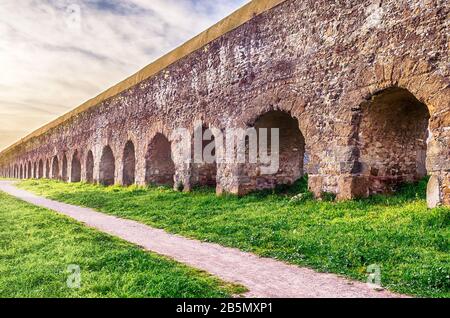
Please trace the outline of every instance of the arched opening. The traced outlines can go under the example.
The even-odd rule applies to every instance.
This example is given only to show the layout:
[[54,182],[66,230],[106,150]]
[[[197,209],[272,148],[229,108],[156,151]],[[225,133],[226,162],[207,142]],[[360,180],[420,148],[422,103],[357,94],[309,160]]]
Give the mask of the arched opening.
[[89,151],[87,155],[86,162],[86,182],[91,183],[93,183],[93,179],[94,163],[94,159],[92,151]]
[[146,157],[146,183],[153,185],[166,185],[173,186],[174,182],[175,166],[171,154],[171,145],[168,139],[163,135],[158,133],[152,140],[148,146]]
[[132,141],[128,141],[125,146],[123,156],[123,185],[127,186],[131,185],[135,183],[135,172],[136,166],[135,149],[134,145]]
[[427,106],[419,101],[408,90],[400,88],[389,88],[373,96],[371,100],[361,105],[361,117],[358,140],[359,144],[361,173],[369,179],[369,194],[383,193],[395,191],[399,184],[419,180],[427,175],[426,166],[426,157],[428,133],[428,127],[430,116]]
[[22,179],[23,179],[23,165],[20,165],[19,172],[19,178]]
[[38,178],[38,163],[36,162],[34,162],[33,167],[33,178],[36,179]]
[[71,179],[70,177],[71,182],[80,182],[81,180],[81,164],[78,153],[79,152],[75,151],[72,158],[71,167]]
[[[305,147],[305,138],[299,128],[299,121],[286,112],[280,111],[269,111],[261,116],[255,121],[254,126],[257,138],[246,138],[246,162],[243,166],[243,175],[248,178],[248,185],[250,189],[270,189],[280,185],[290,185],[294,183],[304,175]],[[251,163],[249,154],[251,150],[248,149],[257,149],[254,155],[257,159],[257,163]],[[261,142],[266,145],[266,149],[261,148]],[[256,143],[251,148],[249,142]],[[279,144],[272,144],[272,139]],[[275,138],[277,130],[279,138]]]
[[42,179],[44,176],[44,164],[42,159],[39,160],[38,173],[38,179]]
[[197,127],[198,131],[195,131],[195,135],[200,135],[202,140],[201,146],[201,153],[199,153],[195,156],[196,147],[200,148],[200,147],[196,145],[194,140],[194,159],[196,157],[201,158],[201,162],[194,162],[192,171],[194,179],[194,184],[202,186],[216,187],[217,168],[215,146],[215,140],[214,136],[211,131],[207,127],[203,126],[204,127]]
[[68,176],[67,172],[68,166],[68,164],[66,154],[63,155],[62,164],[62,170],[61,177],[62,181],[67,182]]
[[109,146],[105,146],[103,150],[103,151],[100,162],[100,171],[99,182],[102,184],[107,186],[112,185],[115,183],[115,159],[112,150]]
[[59,161],[57,156],[54,156],[52,160],[52,171],[51,178],[54,179],[60,179]]
[[30,179],[32,178],[32,163],[30,162],[28,162],[28,165],[27,178]]
[[50,179],[50,162],[48,158],[46,161],[45,176],[48,179]]

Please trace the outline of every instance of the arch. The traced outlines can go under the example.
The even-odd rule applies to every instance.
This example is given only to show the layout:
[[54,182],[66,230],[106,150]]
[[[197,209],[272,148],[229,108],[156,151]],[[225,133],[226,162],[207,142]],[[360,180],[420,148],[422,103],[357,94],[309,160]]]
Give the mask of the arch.
[[112,185],[115,183],[115,160],[113,152],[110,146],[105,146],[103,150],[100,162],[100,169],[99,182],[102,184],[107,186]]
[[123,156],[123,185],[127,186],[131,185],[135,183],[135,176],[136,164],[135,149],[134,145],[132,141],[128,141],[125,146]]
[[94,171],[94,159],[93,154],[91,150],[89,150],[86,159],[86,182],[91,183],[93,183],[94,179],[93,177]]
[[62,168],[61,177],[62,181],[67,182],[68,180],[68,166],[67,157],[65,153],[63,155],[62,164]]
[[80,182],[81,180],[81,162],[79,158],[78,151],[75,151],[72,158],[71,167],[71,172],[70,181],[73,182]]
[[37,178],[40,179],[42,179],[44,176],[44,164],[42,159],[40,159],[38,165],[38,174]]
[[[298,120],[285,111],[275,110],[271,110],[257,117],[253,125],[256,133],[252,139],[248,133],[245,141],[246,149],[245,162],[242,167],[242,174],[247,177],[246,185],[244,180],[242,186],[244,188],[261,190],[274,188],[278,185],[291,185],[304,175],[305,149],[306,147],[305,138],[300,129]],[[271,163],[266,162],[261,155],[263,153],[278,160],[278,166],[275,161],[272,171],[265,172],[263,168],[268,168]],[[278,140],[279,146],[274,148],[277,153],[272,153],[272,138],[277,136],[272,134],[272,129],[278,129],[279,136]],[[257,152],[252,155],[256,158],[257,163],[251,162],[249,154],[251,149],[249,143],[250,138],[254,144],[252,148]],[[261,147],[261,141],[267,145],[267,149],[265,152]]]
[[45,162],[45,178],[50,179],[50,166],[49,159],[46,159]]
[[57,156],[54,156],[52,160],[51,169],[52,169],[51,176],[52,179],[60,179],[59,161]]
[[145,176],[146,184],[159,185],[166,185],[173,186],[174,182],[175,169],[175,165],[172,159],[171,152],[171,145],[168,139],[162,134],[158,132],[149,144],[146,155],[146,165]]
[[395,191],[399,184],[419,180],[427,175],[426,164],[427,140],[429,136],[429,124],[430,114],[427,106],[421,102],[410,92],[406,89],[395,87],[391,87],[376,94],[368,101],[361,105],[361,113],[359,123],[358,143],[360,170],[361,174],[368,179],[368,188],[369,194],[384,193]]
[[32,164],[30,160],[28,163],[28,165],[27,178],[30,179],[33,177],[32,174]]
[[38,178],[38,162],[35,161],[33,167],[33,178],[36,179]]
[[[249,159],[246,155],[246,161],[244,168],[252,183],[251,188],[262,189],[270,189],[280,185],[289,185],[294,183],[304,175],[305,150],[306,146],[305,138],[299,127],[299,121],[287,112],[279,110],[271,110],[258,117],[254,123],[254,127],[256,131],[256,137],[258,141],[256,147],[258,164],[249,163]],[[263,167],[270,166],[262,160],[261,152],[278,159],[278,165],[273,166],[273,171],[265,173]],[[272,153],[272,129],[278,129],[279,139],[278,137],[279,146],[274,148],[279,153]],[[267,145],[267,150],[260,149],[262,138]],[[246,152],[249,146],[246,142]]]
[[[194,178],[194,184],[202,186],[206,186],[215,187],[217,183],[217,166],[215,148],[215,138],[211,131],[205,126],[197,127],[196,131],[194,132],[194,136],[200,134],[201,140],[201,152],[196,155],[200,157],[202,162],[194,162],[192,171]],[[197,151],[195,145],[193,151]],[[195,159],[195,153],[194,156]]]

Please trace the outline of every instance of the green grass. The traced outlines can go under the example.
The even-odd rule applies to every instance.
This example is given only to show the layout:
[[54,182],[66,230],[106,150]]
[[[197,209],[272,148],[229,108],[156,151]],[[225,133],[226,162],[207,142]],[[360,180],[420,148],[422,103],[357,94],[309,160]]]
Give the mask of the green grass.
[[[21,297],[121,297],[228,297],[233,294],[242,292],[243,288],[226,284],[208,275],[152,253],[148,253],[135,246],[97,231],[50,211],[20,201],[0,192],[0,298]],[[70,274],[67,270],[70,264],[77,264],[81,270],[81,285],[79,289],[68,288],[66,283]]]
[[[428,211],[424,197],[426,182],[406,186],[395,196],[377,196],[369,199],[337,203],[312,200],[306,189],[306,180],[302,180],[294,187],[256,193],[240,198],[233,196],[216,197],[213,189],[197,189],[191,193],[179,193],[166,188],[108,187],[84,184],[69,184],[53,181],[24,181],[20,187],[57,200],[92,208],[121,217],[135,220],[185,236],[218,243],[315,269],[319,271],[336,273],[363,281],[367,278],[366,267],[372,264],[381,265],[382,285],[393,291],[424,297],[450,297],[450,255],[449,250],[450,226],[450,209],[444,207]],[[303,193],[298,200],[291,199],[297,193]]]

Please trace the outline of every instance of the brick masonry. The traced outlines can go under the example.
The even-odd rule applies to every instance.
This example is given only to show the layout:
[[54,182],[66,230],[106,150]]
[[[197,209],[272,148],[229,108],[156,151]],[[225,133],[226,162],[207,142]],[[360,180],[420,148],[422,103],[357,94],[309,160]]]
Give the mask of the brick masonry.
[[[291,183],[305,171],[309,174],[310,189],[318,196],[325,192],[335,193],[339,199],[349,199],[374,193],[394,191],[398,183],[417,179],[426,174],[433,176],[428,190],[430,207],[441,204],[450,205],[450,143],[449,26],[450,10],[448,2],[443,0],[326,1],[286,0],[259,13],[249,20],[216,38],[149,77],[124,90],[66,118],[57,125],[41,131],[3,151],[0,155],[0,165],[3,176],[27,177],[51,177],[74,181],[79,178],[85,181],[125,184],[168,183],[179,189],[189,190],[197,184],[216,185],[218,193],[227,192],[242,194],[254,189],[271,187],[280,183]],[[238,164],[188,164],[169,153],[176,140],[170,140],[171,132],[180,127],[193,129],[195,120],[202,120],[206,125],[220,128],[280,125],[283,147],[280,151],[283,163],[278,174],[270,177],[261,176],[255,166]],[[130,171],[130,148],[130,141],[134,149],[134,171]],[[258,0],[249,5],[253,6],[275,1]]]

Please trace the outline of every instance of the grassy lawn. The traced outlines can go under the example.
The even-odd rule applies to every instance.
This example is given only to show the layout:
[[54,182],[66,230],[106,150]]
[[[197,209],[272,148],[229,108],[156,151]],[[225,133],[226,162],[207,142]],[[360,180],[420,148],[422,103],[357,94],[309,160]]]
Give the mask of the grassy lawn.
[[191,193],[179,193],[166,188],[108,187],[84,184],[66,184],[57,181],[23,181],[20,187],[57,200],[92,208],[121,217],[135,220],[182,235],[235,247],[262,255],[313,268],[319,271],[336,273],[364,281],[367,277],[366,268],[373,263],[381,266],[382,284],[393,291],[424,297],[450,297],[450,255],[449,250],[450,226],[450,208],[427,210],[425,199],[425,181],[418,184],[406,186],[395,196],[378,196],[363,200],[336,203],[332,202],[319,202],[311,199],[291,200],[295,193],[306,192],[306,183],[304,179],[293,188],[268,192],[255,193],[242,198],[231,196],[216,197],[213,189],[199,189]]
[[[19,297],[189,297],[228,297],[232,294],[242,292],[242,288],[226,284],[210,276],[154,254],[146,252],[133,245],[99,232],[48,210],[36,207],[13,198],[0,192],[0,298]],[[70,273],[66,271],[71,263],[78,265],[81,271],[81,284],[79,289],[66,287]]]

